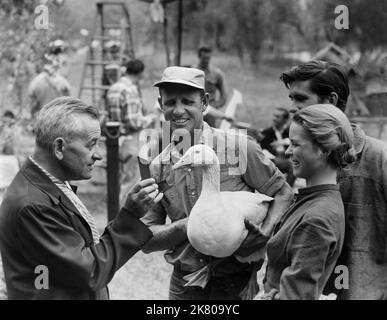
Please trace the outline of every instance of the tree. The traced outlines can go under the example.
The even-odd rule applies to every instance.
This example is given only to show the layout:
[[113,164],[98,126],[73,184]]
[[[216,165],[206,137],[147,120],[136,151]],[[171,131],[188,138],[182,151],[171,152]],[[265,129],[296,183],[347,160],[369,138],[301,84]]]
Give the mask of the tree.
[[358,43],[362,52],[372,49],[379,47],[377,46],[387,45],[387,33],[383,31],[387,29],[387,2],[384,0],[345,0],[341,1],[336,1],[335,5],[341,4],[346,5],[349,9],[349,30],[335,30],[334,33],[336,41],[341,44],[346,44],[352,41]]
[[[50,23],[48,30],[37,30],[35,26],[35,8],[40,2],[36,0],[2,0],[0,4],[0,41],[2,45],[0,48],[0,55],[1,71],[6,77],[7,94],[10,98],[3,98],[0,102],[14,105],[17,110],[21,112],[26,103],[25,99],[27,86],[30,80],[39,66],[46,51],[50,40],[55,36],[55,25]],[[46,4],[50,5],[51,11],[54,12],[57,6],[53,2]]]

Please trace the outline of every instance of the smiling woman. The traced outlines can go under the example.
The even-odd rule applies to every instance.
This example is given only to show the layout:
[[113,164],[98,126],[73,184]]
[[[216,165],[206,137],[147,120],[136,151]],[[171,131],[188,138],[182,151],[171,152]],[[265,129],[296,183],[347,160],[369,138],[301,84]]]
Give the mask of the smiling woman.
[[331,182],[336,183],[336,169],[344,166],[349,163],[354,161],[354,152],[352,148],[353,140],[353,132],[349,121],[343,112],[331,105],[316,105],[305,109],[295,114],[290,129],[289,135],[291,143],[285,154],[291,158],[293,166],[294,175],[298,177],[305,178],[308,186],[319,184],[322,182]]
[[296,113],[291,124],[289,136],[291,143],[286,153],[291,159],[295,176],[305,178],[308,187],[299,190],[299,194],[276,227],[267,248],[268,262],[265,280],[265,298],[270,297],[276,299],[319,299],[332,272],[343,245],[344,235],[344,208],[337,182],[337,170],[342,167],[354,161],[353,150],[353,133],[349,121],[343,112],[333,105],[314,105],[305,108]]

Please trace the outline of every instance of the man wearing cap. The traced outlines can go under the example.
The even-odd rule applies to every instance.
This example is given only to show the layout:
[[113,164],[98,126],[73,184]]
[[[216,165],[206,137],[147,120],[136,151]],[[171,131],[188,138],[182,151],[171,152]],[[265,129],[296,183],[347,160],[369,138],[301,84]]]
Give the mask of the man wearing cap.
[[[211,128],[203,119],[203,112],[208,105],[208,96],[204,88],[204,72],[195,68],[167,67],[164,72],[161,80],[155,84],[160,94],[159,102],[166,121],[170,126],[170,143],[150,165],[151,173],[159,185],[163,185],[164,201],[152,207],[141,220],[153,231],[153,238],[142,248],[145,253],[167,250],[165,256],[166,261],[174,266],[170,284],[169,298],[174,300],[205,299],[235,299],[246,298],[247,291],[253,297],[256,292],[242,290],[252,283],[256,285],[256,264],[242,263],[233,256],[220,259],[204,255],[196,251],[188,241],[186,227],[189,214],[200,194],[202,176],[200,171],[181,168],[172,171],[172,166],[181,158],[182,154],[190,145],[204,143],[213,147],[219,158],[227,159],[230,153],[239,155],[239,163],[232,165],[230,161],[221,164],[221,191],[258,191],[275,198],[269,210],[267,217],[259,230],[247,222],[250,229],[255,229],[255,233],[251,233],[237,252],[238,256],[246,257],[264,247],[274,225],[291,202],[292,193],[283,176],[273,163],[264,156],[260,147],[244,135]],[[166,224],[167,216],[172,222]]]

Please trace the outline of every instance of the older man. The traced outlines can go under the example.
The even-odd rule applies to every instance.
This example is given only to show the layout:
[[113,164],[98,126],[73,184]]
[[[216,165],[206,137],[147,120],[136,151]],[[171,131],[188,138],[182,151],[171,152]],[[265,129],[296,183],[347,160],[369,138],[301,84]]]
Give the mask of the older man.
[[[160,97],[159,102],[166,120],[170,125],[171,142],[151,164],[151,172],[157,181],[166,185],[165,197],[167,201],[163,201],[152,207],[142,219],[149,226],[155,236],[142,248],[144,252],[167,250],[165,257],[166,261],[174,266],[170,287],[170,299],[240,299],[241,293],[248,283],[253,272],[251,264],[242,262],[233,256],[222,259],[206,256],[196,251],[190,244],[187,237],[187,223],[190,212],[200,194],[202,176],[200,171],[182,168],[171,172],[172,165],[180,158],[183,151],[190,145],[204,143],[211,145],[217,153],[218,157],[227,160],[221,165],[220,190],[235,191],[245,190],[254,192],[255,190],[276,198],[269,210],[268,215],[258,235],[251,234],[237,253],[244,257],[263,248],[276,222],[292,200],[292,193],[283,176],[271,161],[266,158],[257,144],[245,136],[211,128],[203,120],[203,112],[208,104],[208,96],[204,88],[204,72],[195,68],[169,67],[164,72],[161,80],[154,85],[159,88]],[[229,156],[238,154],[239,163],[235,162],[233,168]],[[166,224],[167,216],[172,223]]]
[[136,184],[127,196],[126,203],[117,216],[106,228],[102,236],[98,232],[93,217],[77,196],[75,187],[69,185],[69,180],[81,180],[91,178],[95,162],[101,159],[98,147],[98,142],[101,134],[97,110],[74,98],[61,97],[54,100],[44,107],[38,114],[35,131],[36,145],[34,153],[30,156],[9,187],[0,209],[0,246],[3,262],[8,295],[10,299],[108,299],[107,285],[117,270],[151,238],[152,233],[139,219],[152,204],[158,202],[162,196],[152,178]]
[[[359,126],[353,124],[354,138],[354,146],[357,157],[356,161],[340,172],[338,178],[341,193],[345,207],[346,219],[345,239],[343,249],[338,261],[339,267],[333,275],[329,290],[334,290],[338,295],[338,299],[387,299],[387,293],[387,167],[387,146],[383,141],[367,136]],[[296,66],[281,75],[281,79],[289,90],[289,95],[294,109],[301,109],[310,105],[321,103],[330,103],[345,111],[349,92],[348,79],[345,71],[337,64],[321,61],[312,61]],[[339,281],[333,281],[338,277]]]

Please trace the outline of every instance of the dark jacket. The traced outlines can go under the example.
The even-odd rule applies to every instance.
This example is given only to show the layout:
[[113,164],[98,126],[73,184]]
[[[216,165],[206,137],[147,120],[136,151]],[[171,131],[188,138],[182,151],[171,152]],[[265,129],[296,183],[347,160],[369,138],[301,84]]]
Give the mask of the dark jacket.
[[[0,247],[9,299],[108,299],[107,285],[111,280],[115,272],[146,243],[152,234],[148,228],[135,217],[135,213],[123,208],[116,217],[106,228],[98,244],[94,244],[90,227],[71,202],[49,178],[34,164],[28,159],[14,179],[6,193],[0,209]],[[39,289],[39,284],[42,273],[38,266],[48,267],[48,289]]]
[[[277,141],[277,138],[274,131],[273,127],[270,127],[266,129],[261,132],[264,137],[260,142],[262,149],[265,149],[274,155],[277,155],[277,151],[275,150],[271,144],[275,141]],[[288,127],[283,131],[282,136],[283,140],[284,139],[289,137],[289,127]]]

